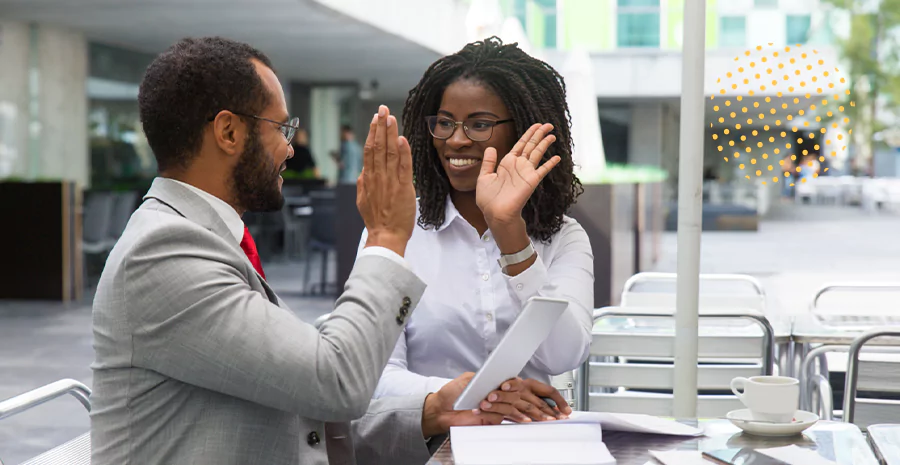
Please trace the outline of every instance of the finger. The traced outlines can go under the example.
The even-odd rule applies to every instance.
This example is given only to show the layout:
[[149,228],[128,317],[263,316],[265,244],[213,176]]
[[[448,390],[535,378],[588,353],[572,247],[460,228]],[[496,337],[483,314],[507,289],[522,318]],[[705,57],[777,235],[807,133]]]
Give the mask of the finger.
[[549,160],[536,169],[536,173],[538,176],[538,181],[543,180],[544,178],[562,159],[558,156],[554,156]]
[[528,129],[514,146],[509,153],[518,156],[522,153],[525,146],[530,139],[540,126],[539,124],[534,124]]
[[387,128],[386,126],[388,114],[387,107],[382,104],[379,109],[374,146],[374,170],[373,175],[383,175],[386,171],[387,146],[386,139]]
[[519,422],[529,422],[532,420],[520,412],[515,406],[521,402],[518,392],[508,391],[496,391],[491,393],[487,396],[486,401],[482,403],[482,407],[486,407],[486,411],[495,411],[496,406],[499,404],[508,404],[514,408],[510,409],[514,412],[509,418],[514,421]]
[[[560,416],[559,412],[553,409],[544,401],[532,393],[525,393],[521,395],[521,399],[537,408],[544,416],[543,420],[556,419]],[[529,416],[535,417],[529,413]]]
[[542,411],[539,407],[521,398],[515,405],[516,409],[524,416],[534,421],[547,421],[547,414]]
[[485,400],[480,403],[479,409],[483,412],[489,412],[512,418],[518,417],[520,414],[517,408],[513,404],[501,403],[492,403]]
[[501,385],[501,390],[504,391],[518,392],[523,390],[525,386],[523,380],[520,378],[515,378],[508,380]]
[[396,117],[388,113],[386,120],[386,135],[387,139],[386,164],[387,169],[391,176],[397,176],[399,165],[399,158],[398,141],[399,143],[398,127],[396,123]]
[[527,141],[523,149],[522,154],[528,157],[537,146],[554,127],[550,124],[544,124],[539,127]]
[[357,192],[356,201],[357,207],[361,215],[365,216],[365,202],[366,200],[364,186],[363,173],[361,173],[358,178],[356,184],[357,188]]
[[483,156],[480,175],[484,175],[491,174],[495,172],[496,164],[498,155],[496,149],[492,147],[488,147],[485,151]]
[[375,143],[378,115],[374,113],[370,126],[366,141],[364,147],[364,165],[363,172],[367,171],[372,174],[374,167],[374,143]]
[[502,414],[491,412],[487,412],[476,409],[473,413],[471,420],[462,420],[460,423],[476,425],[500,425],[505,418]]
[[556,141],[556,136],[551,134],[546,136],[545,136],[531,152],[527,152],[530,160],[533,165],[537,168],[539,166],[540,162],[550,145]]
[[[568,404],[556,388],[550,385],[534,380],[530,380],[529,383],[530,390],[533,394],[542,398],[548,398],[553,401],[560,412],[567,413],[571,413],[571,409],[568,408]],[[564,410],[569,410],[569,412],[564,412]]]
[[399,161],[399,171],[398,175],[401,183],[413,183],[413,169],[411,147],[408,141],[405,137],[401,136],[398,139]]

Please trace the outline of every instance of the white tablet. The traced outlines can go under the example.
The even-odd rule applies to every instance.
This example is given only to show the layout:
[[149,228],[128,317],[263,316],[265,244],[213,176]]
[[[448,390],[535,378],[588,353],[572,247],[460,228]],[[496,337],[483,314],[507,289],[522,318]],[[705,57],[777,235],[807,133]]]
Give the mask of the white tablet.
[[481,402],[493,391],[497,390],[504,381],[517,377],[538,348],[548,336],[570,302],[565,300],[540,297],[534,297],[529,300],[521,313],[504,335],[497,347],[490,355],[454,404],[454,410],[468,410],[478,408]]

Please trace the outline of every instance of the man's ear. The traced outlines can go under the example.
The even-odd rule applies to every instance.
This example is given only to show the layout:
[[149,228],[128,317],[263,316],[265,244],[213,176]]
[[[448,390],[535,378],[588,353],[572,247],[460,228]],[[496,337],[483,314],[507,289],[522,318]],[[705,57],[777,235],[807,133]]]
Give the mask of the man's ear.
[[224,152],[229,155],[238,155],[242,150],[247,130],[245,122],[238,116],[229,111],[222,111],[218,113],[213,121],[212,128],[214,139],[218,147]]

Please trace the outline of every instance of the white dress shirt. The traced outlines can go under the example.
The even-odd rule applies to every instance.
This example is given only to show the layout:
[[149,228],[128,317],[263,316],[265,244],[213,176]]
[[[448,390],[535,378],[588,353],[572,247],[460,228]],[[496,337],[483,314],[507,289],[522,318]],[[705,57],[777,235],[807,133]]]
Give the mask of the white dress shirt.
[[[548,242],[533,242],[538,257],[531,267],[514,277],[503,274],[498,262],[500,251],[489,230],[482,237],[459,213],[448,198],[444,223],[440,228],[427,230],[416,227],[406,250],[405,259],[412,269],[428,286],[397,344],[375,392],[375,397],[396,396],[435,392],[445,384],[463,373],[479,369],[531,297],[543,296],[567,299],[570,304],[550,335],[538,349],[521,374],[522,378],[530,378],[549,383],[550,377],[576,368],[587,358],[590,348],[593,301],[593,255],[586,231],[573,219],[566,217],[561,230]],[[365,244],[366,234],[364,230],[360,246]]]

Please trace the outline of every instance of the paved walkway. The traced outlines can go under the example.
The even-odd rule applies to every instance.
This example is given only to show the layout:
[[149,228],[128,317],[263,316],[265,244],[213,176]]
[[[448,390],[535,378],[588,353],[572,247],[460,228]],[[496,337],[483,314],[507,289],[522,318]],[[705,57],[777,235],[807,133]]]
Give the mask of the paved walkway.
[[[804,312],[814,290],[823,283],[836,280],[877,281],[900,280],[900,217],[888,215],[869,215],[854,209],[791,205],[777,207],[770,218],[763,222],[758,232],[704,232],[702,242],[701,271],[712,273],[747,273],[758,277],[766,287],[771,311],[790,313]],[[0,302],[0,400],[44,384],[63,378],[74,378],[90,386],[92,377],[89,367],[93,357],[89,300],[79,305],[67,305]],[[89,426],[88,417],[76,400],[68,398],[53,401],[24,414],[0,422],[0,458],[7,464],[15,464],[87,431]],[[297,298],[303,270],[300,264],[267,264],[266,269],[273,286],[303,320],[311,322],[320,315],[331,310],[332,298]],[[657,266],[659,271],[675,271],[677,262],[676,233],[667,233],[663,238],[663,253]]]

